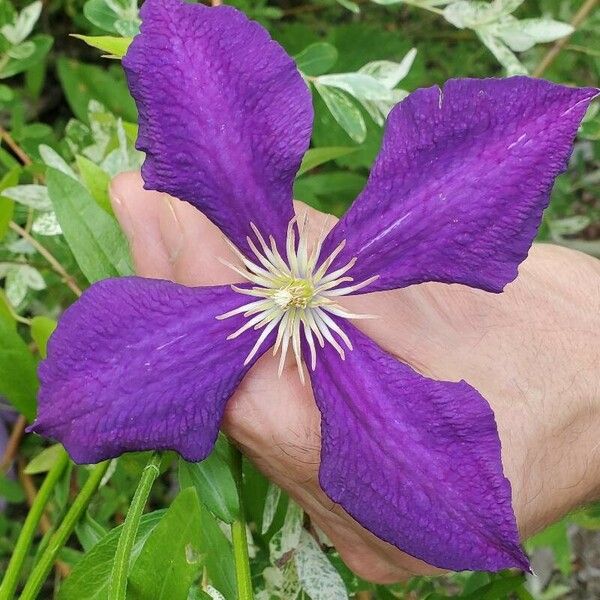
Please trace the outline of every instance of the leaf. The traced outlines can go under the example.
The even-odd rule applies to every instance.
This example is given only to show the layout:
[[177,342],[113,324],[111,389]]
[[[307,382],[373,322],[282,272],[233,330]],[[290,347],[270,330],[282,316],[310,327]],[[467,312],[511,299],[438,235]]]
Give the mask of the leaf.
[[7,40],[14,45],[19,44],[29,36],[32,31],[35,24],[38,20],[42,9],[42,2],[39,0],[36,1],[24,8],[18,15],[12,24],[5,24],[0,30]]
[[52,147],[42,144],[39,147],[40,156],[46,165],[58,170],[71,177],[77,180],[77,177],[73,170],[62,157]]
[[56,216],[55,212],[49,211],[38,215],[33,222],[32,227],[32,232],[44,236],[54,236],[62,234],[62,230]]
[[24,470],[25,473],[29,475],[33,475],[49,471],[59,458],[62,457],[63,449],[60,444],[55,444],[47,448],[46,448],[39,454],[32,459]]
[[13,187],[17,185],[19,179],[19,175],[21,171],[21,167],[15,167],[6,173],[0,180],[0,240],[2,240],[8,231],[10,222],[12,219],[14,212],[14,201],[8,198],[3,195],[3,190],[9,187]]
[[348,593],[340,575],[314,539],[306,530],[302,529],[299,544],[294,555],[295,562],[299,580],[305,592],[310,596],[311,600],[347,600]]
[[569,35],[575,30],[570,24],[564,23],[546,18],[535,18],[519,20],[509,15],[497,23],[491,25],[486,28],[489,33],[501,39],[508,47],[514,51],[520,52],[525,51],[531,48],[537,43],[544,43],[551,42]]
[[103,169],[87,158],[81,155],[76,155],[77,166],[82,179],[95,201],[109,214],[113,214],[108,192],[108,188],[110,183],[110,177]]
[[297,547],[301,536],[304,514],[302,510],[295,502],[290,499],[288,505],[283,526],[271,539],[269,543],[270,559],[272,563],[276,563]]
[[53,44],[53,39],[50,35],[42,34],[33,36],[29,41],[33,44],[33,50],[27,57],[21,58],[10,58],[3,67],[0,68],[0,79],[4,79],[10,77],[27,70],[42,60],[49,51]]
[[551,549],[553,553],[558,567],[563,575],[569,577],[572,571],[572,562],[573,552],[571,542],[568,533],[568,526],[569,522],[568,517],[548,527],[528,540],[527,539],[526,545],[528,552],[532,552],[534,549],[546,547]]
[[315,82],[314,84],[315,88],[325,103],[327,107],[336,121],[355,142],[361,143],[365,140],[366,134],[366,126],[360,110],[356,106],[344,93],[337,89],[328,87]]
[[6,311],[0,311],[0,395],[4,396],[11,404],[29,420],[34,419],[36,408],[36,399],[38,384],[36,373],[36,363],[25,342],[17,332],[15,320],[6,314]]
[[45,316],[36,316],[31,319],[30,329],[32,338],[36,344],[39,352],[42,358],[46,358],[46,349],[48,340],[56,328],[57,324],[55,320]]
[[200,542],[202,535],[199,503],[195,489],[188,487],[180,492],[146,542],[130,573],[127,594],[127,598],[133,600],[187,600],[188,591],[202,565],[203,560]]
[[[75,566],[71,574],[61,585],[58,595],[58,600],[110,600],[108,596],[108,584],[115,552],[122,527],[121,525],[113,529],[88,552],[82,558]],[[160,510],[142,516],[131,555],[132,564],[139,555],[150,534],[158,524],[166,511]]]
[[508,76],[519,75],[524,75],[528,74],[526,69],[508,47],[495,37],[483,31],[478,31],[477,34],[480,39],[483,43],[492,53],[500,63],[506,70]]
[[74,113],[81,121],[88,122],[88,105],[92,99],[98,100],[113,113],[131,122],[137,121],[137,111],[126,84],[121,70],[117,73],[112,70],[106,70],[97,66],[78,62],[63,56],[57,60],[57,72],[68,102]]
[[417,54],[416,48],[412,48],[399,63],[385,60],[375,61],[369,62],[359,69],[359,73],[365,74],[375,79],[388,89],[393,89],[407,76],[413,64]]
[[35,184],[27,184],[5,188],[2,192],[3,196],[21,204],[37,210],[47,211],[52,209],[52,203],[48,194],[47,186]]
[[132,36],[136,35],[139,29],[140,20],[138,16],[137,3],[133,0],[127,4],[116,1],[102,0],[88,0],[84,6],[84,14],[90,22],[104,30],[113,33],[118,33],[124,36]]
[[102,210],[81,184],[57,170],[49,168],[47,174],[48,191],[66,240],[84,275],[92,282],[114,276],[131,274],[132,270],[127,243],[115,219]]
[[263,535],[267,533],[273,522],[277,509],[281,495],[281,488],[271,482],[269,485],[268,491],[266,496],[263,511],[261,532]]
[[308,46],[301,52],[294,57],[299,70],[306,75],[311,76],[317,76],[330,70],[334,65],[338,57],[337,49],[331,44],[324,42],[317,42]]
[[71,34],[72,36],[81,40],[88,44],[88,45],[106,52],[113,58],[122,58],[126,52],[133,39],[132,37],[99,36],[89,36],[77,34]]
[[505,576],[489,583],[474,591],[473,593],[463,597],[463,600],[495,600],[507,598],[524,583],[525,579],[522,574],[511,576]]
[[360,13],[360,9],[359,5],[351,0],[336,0],[341,6],[345,8],[351,12],[355,14],[359,14]]
[[314,168],[335,159],[349,154],[356,151],[356,148],[350,147],[323,147],[319,148],[312,148],[307,151],[304,156],[296,177],[300,176]]
[[0,497],[10,503],[21,504],[25,499],[25,495],[21,486],[18,482],[8,478],[6,474],[0,471]]
[[200,499],[208,509],[224,522],[231,523],[239,517],[239,500],[236,485],[230,470],[228,441],[220,435],[212,453],[203,461],[196,463],[191,463],[181,459],[179,463],[180,478],[193,485]]
[[[202,533],[200,541],[200,551],[205,557],[205,567],[209,580],[216,589],[227,598],[236,598],[235,568],[232,548],[230,543],[223,533],[215,517],[200,502],[200,521]],[[180,488],[193,487],[193,483],[184,476],[180,478]]]

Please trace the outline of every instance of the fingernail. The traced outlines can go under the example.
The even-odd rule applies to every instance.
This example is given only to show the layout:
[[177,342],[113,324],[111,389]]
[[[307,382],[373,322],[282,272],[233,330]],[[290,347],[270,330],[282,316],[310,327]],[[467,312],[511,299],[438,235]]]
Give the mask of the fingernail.
[[134,235],[134,225],[132,217],[128,209],[127,204],[119,192],[117,187],[112,181],[109,188],[109,194],[114,213],[121,227],[129,241],[132,242]]
[[183,248],[185,241],[185,230],[180,220],[174,202],[181,202],[165,194],[164,194],[159,217],[161,237],[168,254],[170,264],[172,264],[177,260]]

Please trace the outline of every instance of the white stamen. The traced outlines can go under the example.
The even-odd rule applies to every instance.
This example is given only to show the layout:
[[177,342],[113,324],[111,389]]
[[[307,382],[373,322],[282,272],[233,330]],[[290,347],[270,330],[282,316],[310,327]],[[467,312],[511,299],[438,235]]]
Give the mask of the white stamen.
[[339,323],[339,319],[373,318],[373,315],[362,315],[349,312],[337,304],[334,298],[354,293],[372,283],[378,276],[371,277],[364,281],[344,287],[339,287],[354,280],[350,273],[356,262],[355,258],[327,273],[345,246],[345,239],[320,263],[320,257],[325,235],[325,226],[317,241],[309,251],[307,232],[307,213],[299,220],[295,217],[289,222],[283,256],[279,251],[274,237],[269,234],[267,242],[254,223],[250,223],[256,242],[249,237],[245,238],[253,256],[244,255],[237,247],[230,244],[242,266],[236,266],[226,261],[221,261],[242,277],[251,283],[252,287],[231,286],[233,290],[243,295],[259,298],[216,317],[223,320],[240,314],[249,319],[226,339],[234,339],[250,329],[262,331],[245,360],[244,365],[249,364],[266,342],[270,335],[275,335],[273,355],[280,351],[278,374],[282,373],[290,345],[292,350],[301,382],[305,379],[302,364],[302,333],[308,347],[311,370],[315,371],[317,359],[316,340],[322,349],[327,341],[344,361],[346,352],[340,341],[352,352],[352,342]]

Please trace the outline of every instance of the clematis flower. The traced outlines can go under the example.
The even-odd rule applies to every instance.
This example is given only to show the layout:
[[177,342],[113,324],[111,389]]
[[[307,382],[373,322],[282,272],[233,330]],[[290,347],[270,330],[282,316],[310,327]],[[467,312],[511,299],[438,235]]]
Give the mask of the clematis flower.
[[519,542],[494,416],[486,400],[469,383],[429,380],[382,349],[351,322],[359,317],[343,307],[343,296],[394,289],[430,281],[461,284],[497,293],[515,278],[536,233],[555,177],[565,168],[577,128],[596,90],[570,88],[531,78],[450,80],[443,86],[417,90],[393,109],[387,121],[383,144],[365,188],[345,216],[315,244],[308,244],[303,219],[295,221],[292,203],[293,180],[310,140],[313,115],[310,93],[292,61],[264,29],[231,7],[210,8],[174,0],[146,0],[141,10],[142,26],[122,62],[139,111],[138,147],[147,154],[142,171],[146,187],[184,199],[206,214],[232,243],[240,263],[231,265],[244,282],[236,286],[186,287],[167,281],[131,277],[106,280],[93,285],[64,314],[48,346],[48,357],[40,366],[39,414],[32,430],[61,441],[76,462],[87,463],[146,449],[174,449],[190,462],[204,459],[213,447],[227,402],[246,373],[268,349],[295,357],[301,378],[307,371],[322,418],[320,484],[328,496],[371,532],[417,558],[448,569],[500,570],[509,567],[529,568]]

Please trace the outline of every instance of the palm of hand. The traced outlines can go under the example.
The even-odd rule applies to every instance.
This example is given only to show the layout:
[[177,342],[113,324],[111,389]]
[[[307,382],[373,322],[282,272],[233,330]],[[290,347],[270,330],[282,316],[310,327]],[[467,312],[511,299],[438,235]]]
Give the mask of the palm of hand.
[[[589,349],[597,347],[598,307],[587,307],[582,282],[598,282],[599,261],[553,246],[535,246],[520,270],[520,276],[499,296],[457,285],[425,284],[396,291],[354,297],[345,301],[357,312],[375,314],[381,318],[358,323],[380,346],[428,377],[456,381],[464,379],[480,391],[494,409],[502,442],[504,470],[513,487],[513,501],[522,537],[530,535],[594,493],[592,481],[598,481],[598,464],[593,465],[585,449],[595,447],[594,436],[598,422],[575,399],[593,397],[594,389],[589,384],[597,366],[597,356]],[[301,384],[291,361],[279,380],[276,361],[267,353],[251,370],[228,405],[223,426],[262,471],[294,497],[332,541],[348,565],[362,577],[384,583],[403,579],[412,574],[428,574],[440,572],[376,538],[330,501],[318,485],[320,418],[309,387]],[[235,275],[217,260],[232,255],[219,231],[193,207],[156,192],[143,191],[140,174],[123,174],[112,185],[113,207],[130,242],[137,272],[142,276],[169,279],[188,285],[209,285],[235,282]],[[325,216],[310,210],[309,221],[318,231]],[[577,447],[564,450],[577,437]]]

